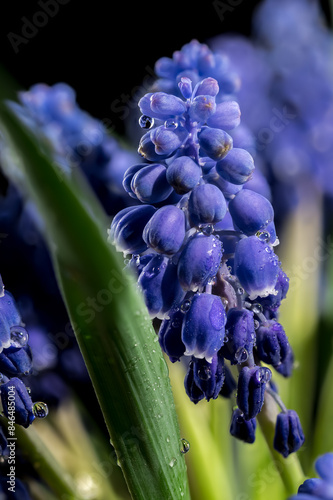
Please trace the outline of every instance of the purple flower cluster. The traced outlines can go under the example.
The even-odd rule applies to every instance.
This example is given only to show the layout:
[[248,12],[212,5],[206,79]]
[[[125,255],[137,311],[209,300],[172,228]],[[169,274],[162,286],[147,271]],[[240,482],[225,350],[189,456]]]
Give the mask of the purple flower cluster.
[[[288,290],[288,279],[273,248],[279,243],[275,231],[273,207],[267,198],[246,185],[254,174],[254,160],[246,149],[234,147],[231,131],[240,125],[240,110],[236,101],[220,99],[218,80],[210,76],[192,81],[187,72],[177,77],[182,60],[187,61],[201,53],[199,45],[193,42],[181,50],[173,60],[163,60],[158,65],[160,73],[171,82],[177,79],[179,92],[175,95],[162,91],[147,93],[139,102],[141,127],[146,130],[140,141],[138,151],[145,163],[135,164],[125,172],[123,186],[128,195],[137,201],[137,205],[123,209],[113,219],[109,233],[109,241],[130,260],[127,267],[135,273],[151,318],[160,319],[158,335],[160,345],[173,363],[181,359],[188,363],[184,389],[192,401],[216,399],[219,395],[230,397],[237,387],[237,409],[232,416],[231,434],[247,442],[254,442],[255,418],[262,409],[266,390],[272,392],[270,381],[273,372],[261,362],[269,364],[284,377],[290,376],[293,368],[293,354],[283,327],[278,321],[278,309]],[[283,407],[277,423],[274,447],[285,456],[301,447],[304,438],[297,415]],[[207,60],[214,63],[213,56]]]
[[306,479],[304,483],[299,487],[297,495],[292,496],[289,500],[321,500],[325,499],[328,500],[333,498],[333,453],[327,453],[318,457],[315,462],[315,468],[319,478],[314,478]]
[[333,192],[332,177],[330,173],[333,153],[331,137],[333,128],[333,83],[330,65],[333,38],[318,1],[306,0],[285,0],[278,2],[271,0],[263,0],[254,13],[252,32],[250,39],[240,35],[227,34],[211,39],[210,46],[214,53],[230,56],[231,70],[238,73],[242,84],[237,94],[237,100],[241,106],[243,122],[252,136],[256,165],[266,171],[270,182],[276,215],[282,220],[304,195],[304,191],[310,184],[312,193],[314,185],[331,199]]
[[[33,402],[30,395],[31,391],[25,384],[24,378],[31,374],[33,369],[31,349],[28,343],[29,339],[28,333],[24,326],[23,322],[15,301],[11,293],[5,290],[2,285],[2,291],[0,297],[0,370],[1,374],[0,389],[0,395],[3,415],[7,417],[11,425],[18,424],[26,428],[37,418],[45,418],[49,412],[46,404],[42,402]],[[7,442],[4,430],[1,428],[1,443],[2,455],[7,447]]]
[[32,86],[29,90],[18,92],[20,104],[11,104],[18,115],[36,135],[40,140],[41,136],[50,145],[54,161],[59,167],[59,175],[69,175],[73,169],[80,168],[87,178],[107,212],[113,215],[115,211],[125,206],[122,185],[122,180],[124,172],[135,159],[134,152],[121,147],[118,141],[108,133],[106,125],[101,121],[94,118],[78,106],[75,92],[70,86],[64,83],[58,83],[51,86],[40,83]]

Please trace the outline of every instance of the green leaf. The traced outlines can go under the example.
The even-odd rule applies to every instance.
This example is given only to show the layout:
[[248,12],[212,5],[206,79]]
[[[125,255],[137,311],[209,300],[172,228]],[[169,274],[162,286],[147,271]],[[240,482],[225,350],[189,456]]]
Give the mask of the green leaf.
[[41,150],[32,136],[8,108],[2,103],[0,122],[6,141],[18,158],[18,167],[27,195],[36,203],[45,225],[45,232],[66,306],[84,359],[97,395],[114,448],[131,494],[136,499],[189,499],[189,493],[184,456],[180,452],[179,445],[180,433],[166,365],[141,296],[138,291],[133,278],[124,272],[122,258],[107,242],[107,229],[109,222],[78,170],[70,177],[63,176],[56,165]]

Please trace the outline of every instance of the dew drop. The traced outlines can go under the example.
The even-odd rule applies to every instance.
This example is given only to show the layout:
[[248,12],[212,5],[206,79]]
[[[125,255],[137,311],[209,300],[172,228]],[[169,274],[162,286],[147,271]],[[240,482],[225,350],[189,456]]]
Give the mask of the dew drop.
[[237,292],[238,295],[243,295],[245,291],[244,288],[240,287],[238,287]]
[[182,454],[186,454],[189,450],[190,448],[190,444],[186,439],[182,438],[180,440],[180,451]]
[[174,467],[177,462],[177,459],[176,458],[172,458],[169,463],[169,465],[172,469]]
[[261,367],[258,371],[257,374],[257,378],[258,382],[262,383],[266,383],[270,381],[272,374],[271,370],[270,369],[265,367]]
[[243,363],[247,361],[248,357],[248,351],[243,347],[239,347],[241,348],[238,348],[235,354],[235,358],[238,362],[239,363]]
[[47,404],[43,402],[35,402],[34,404],[33,402],[33,407],[32,409],[33,413],[36,418],[41,418],[41,419],[45,418],[48,414],[49,411],[48,408]]
[[212,372],[210,367],[206,365],[207,366],[203,366],[198,369],[198,376],[201,380],[206,381],[210,379],[212,375]]
[[142,115],[139,119],[139,126],[144,129],[150,129],[154,124],[154,119],[146,115]]
[[205,235],[208,236],[212,235],[212,234],[214,231],[214,225],[212,224],[207,224],[199,226],[200,231]]
[[171,129],[173,130],[177,128],[179,123],[177,119],[172,118],[168,118],[164,123],[165,128]]
[[11,326],[10,331],[11,345],[18,348],[25,347],[28,343],[29,338],[28,333],[24,327],[20,326]]
[[256,234],[257,237],[262,241],[266,243],[268,243],[269,242],[271,237],[269,233],[266,231],[258,231]]
[[183,313],[185,313],[190,310],[191,305],[191,301],[189,300],[184,300],[181,305],[180,308]]
[[256,303],[252,305],[251,309],[254,314],[262,314],[263,312],[263,308],[261,304],[260,303]]

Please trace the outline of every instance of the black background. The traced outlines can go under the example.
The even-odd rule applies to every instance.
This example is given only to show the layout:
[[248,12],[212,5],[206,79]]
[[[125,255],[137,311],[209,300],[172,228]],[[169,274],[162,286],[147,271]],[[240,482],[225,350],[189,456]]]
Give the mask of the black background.
[[[140,2],[91,0],[87,2],[80,0],[60,0],[68,4],[59,5],[58,13],[49,19],[26,44],[19,43],[16,54],[8,36],[9,32],[22,36],[23,16],[32,22],[36,13],[42,10],[39,3],[48,0],[35,0],[22,2],[6,2],[6,13],[2,12],[0,23],[1,46],[0,61],[24,89],[37,82],[52,84],[63,80],[76,90],[79,105],[97,118],[108,120],[116,132],[123,133],[124,113],[120,111],[121,104],[134,94],[144,79],[148,78],[156,60],[163,56],[169,56],[194,38],[202,42],[222,33],[233,32],[249,35],[251,31],[251,19],[253,11],[260,0],[238,0],[182,2],[173,0],[165,2],[149,1]],[[231,8],[219,16],[217,6],[224,4]],[[328,0],[321,2],[328,17]]]

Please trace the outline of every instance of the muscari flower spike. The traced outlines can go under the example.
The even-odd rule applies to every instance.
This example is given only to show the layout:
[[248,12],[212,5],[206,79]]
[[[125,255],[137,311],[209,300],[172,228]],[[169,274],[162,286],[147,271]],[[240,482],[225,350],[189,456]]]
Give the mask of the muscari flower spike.
[[[280,303],[286,297],[289,282],[273,249],[278,242],[274,224],[274,211],[269,199],[247,186],[254,172],[254,160],[247,150],[233,147],[231,131],[240,125],[240,109],[235,101],[222,99],[217,79],[208,74],[205,78],[198,78],[198,67],[190,68],[207,51],[193,42],[171,60],[162,60],[157,64],[166,90],[176,78],[178,91],[170,94],[165,91],[150,92],[140,99],[139,106],[142,115],[138,123],[144,130],[138,150],[145,163],[132,165],[124,174],[123,186],[130,197],[137,199],[138,206],[123,209],[113,218],[108,240],[130,260],[127,267],[134,273],[151,317],[159,319],[158,341],[171,362],[184,361],[186,368],[185,389],[193,403],[238,394],[230,431],[232,435],[246,442],[253,442],[255,438],[255,419],[265,403],[265,392],[269,391],[281,408],[277,428],[276,447],[281,453],[296,451],[301,443],[299,426],[299,440],[285,442],[280,431],[282,421],[290,422],[290,414],[273,390],[272,370],[261,365],[262,360],[285,377],[292,375],[293,355],[284,330],[277,320]],[[180,60],[185,71],[179,76]],[[212,63],[211,56],[201,61]]]

